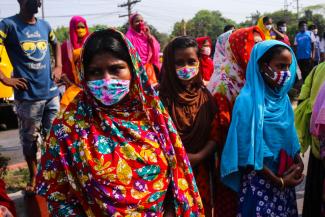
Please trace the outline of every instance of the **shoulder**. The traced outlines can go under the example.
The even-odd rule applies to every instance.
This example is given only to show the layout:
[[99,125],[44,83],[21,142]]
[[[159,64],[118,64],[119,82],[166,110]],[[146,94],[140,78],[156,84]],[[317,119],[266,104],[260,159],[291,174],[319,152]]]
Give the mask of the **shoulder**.
[[11,26],[16,25],[17,21],[17,15],[16,15],[9,17],[3,19],[3,21],[2,19],[0,23],[4,24],[2,25]]
[[38,19],[37,21],[39,26],[40,25],[42,27],[46,27],[50,32],[52,29],[49,23],[46,21],[42,19]]

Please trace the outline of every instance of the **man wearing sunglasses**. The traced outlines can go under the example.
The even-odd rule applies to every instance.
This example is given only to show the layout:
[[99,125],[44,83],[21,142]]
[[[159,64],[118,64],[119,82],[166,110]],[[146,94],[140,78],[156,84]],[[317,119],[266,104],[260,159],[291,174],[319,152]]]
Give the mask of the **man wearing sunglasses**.
[[[37,145],[38,138],[44,138],[50,129],[51,125],[59,110],[59,92],[56,83],[60,78],[62,70],[60,45],[57,41],[55,36],[49,24],[43,20],[34,17],[41,5],[40,0],[18,0],[20,7],[20,12],[16,15],[3,19],[0,23],[0,45],[4,45],[6,49],[13,68],[12,78],[7,78],[0,69],[0,80],[3,84],[14,88],[15,103],[16,107],[19,124],[20,141],[22,145],[25,158],[27,162],[30,174],[30,181],[26,189],[26,194],[34,194],[36,170],[37,160],[36,161]],[[54,70],[51,69],[51,63],[50,46],[54,55]]]

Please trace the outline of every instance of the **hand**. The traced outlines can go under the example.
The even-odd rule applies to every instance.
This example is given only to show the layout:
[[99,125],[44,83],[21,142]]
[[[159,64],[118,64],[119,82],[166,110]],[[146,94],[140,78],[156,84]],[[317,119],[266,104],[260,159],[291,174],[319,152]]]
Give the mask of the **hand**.
[[300,155],[298,153],[295,157],[295,164],[299,165],[297,166],[300,167],[300,174],[301,176],[304,170],[304,164],[302,159]]
[[52,74],[52,76],[54,80],[56,83],[60,81],[62,73],[62,67],[58,66],[54,68]]
[[201,157],[200,153],[190,154],[189,152],[188,157],[192,167],[196,166],[198,163],[202,161],[202,157]]
[[5,207],[0,205],[0,216],[3,217],[13,217],[12,213]]
[[2,79],[2,83],[6,86],[8,86],[18,90],[27,90],[28,88],[27,84],[28,84],[27,80],[23,78],[9,78],[5,77]]
[[286,173],[286,174],[283,178],[284,183],[285,187],[294,187],[298,185],[303,181],[304,177],[305,176],[300,173],[301,169],[298,165],[293,165]]

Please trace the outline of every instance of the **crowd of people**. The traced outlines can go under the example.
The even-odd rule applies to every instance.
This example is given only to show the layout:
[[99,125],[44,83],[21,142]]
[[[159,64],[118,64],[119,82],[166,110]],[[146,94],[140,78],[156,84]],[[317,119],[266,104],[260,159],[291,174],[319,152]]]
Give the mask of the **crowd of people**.
[[[301,155],[310,148],[310,153],[303,211],[303,217],[325,216],[325,58],[325,37],[319,38],[316,24],[308,27],[306,20],[298,23],[299,30],[291,46],[285,21],[279,21],[275,26],[271,17],[261,17],[255,26],[237,29],[232,25],[227,25],[214,46],[210,37],[203,36],[196,39],[189,36],[180,36],[172,39],[164,49],[161,62],[159,41],[151,34],[150,29],[140,14],[133,14],[129,20],[129,28],[125,34],[111,27],[90,33],[86,20],[79,16],[71,17],[68,39],[61,46],[48,22],[34,17],[42,3],[38,0],[19,0],[20,13],[0,21],[0,44],[5,47],[14,69],[10,79],[0,71],[0,82],[14,88],[15,103],[19,125],[19,135],[30,176],[25,192],[26,197],[42,196],[47,201],[49,216],[124,216],[133,217],[148,216],[267,217],[298,217],[295,188],[304,180],[304,166]],[[13,204],[4,192],[4,184],[0,181],[0,214],[7,216],[16,216]],[[295,112],[288,95],[289,91],[303,83]],[[36,159],[39,146],[41,150],[40,159]]]

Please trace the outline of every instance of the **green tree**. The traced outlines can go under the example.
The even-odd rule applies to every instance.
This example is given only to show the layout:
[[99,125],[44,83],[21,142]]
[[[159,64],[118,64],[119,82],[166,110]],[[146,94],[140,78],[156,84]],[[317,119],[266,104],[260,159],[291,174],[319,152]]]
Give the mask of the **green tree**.
[[222,16],[222,14],[218,11],[201,10],[191,19],[185,23],[182,21],[175,23],[172,34],[173,37],[183,35],[185,30],[187,35],[193,36],[194,37],[207,36],[211,37],[211,39],[215,40],[217,36],[223,33],[224,26],[228,24],[231,24],[236,25],[235,21],[226,18]]

